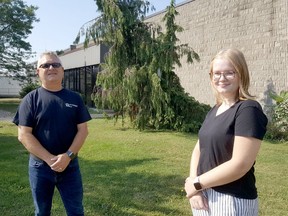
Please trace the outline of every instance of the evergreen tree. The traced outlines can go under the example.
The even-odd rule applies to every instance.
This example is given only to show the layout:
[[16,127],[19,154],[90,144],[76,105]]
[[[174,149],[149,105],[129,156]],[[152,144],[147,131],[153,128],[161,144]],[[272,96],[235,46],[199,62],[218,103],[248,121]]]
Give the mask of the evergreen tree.
[[[145,22],[144,18],[148,11],[153,8],[148,1],[134,0],[95,0],[101,15],[92,25],[83,31],[83,28],[77,37],[78,41],[81,32],[85,32],[86,37],[85,42],[87,46],[91,38],[97,43],[104,43],[110,46],[110,50],[103,65],[103,71],[97,76],[97,85],[102,87],[100,91],[94,95],[95,102],[98,107],[108,107],[113,109],[118,115],[122,115],[122,120],[128,114],[132,123],[140,130],[148,128],[165,129],[180,129],[187,128],[187,120],[186,115],[191,114],[187,106],[192,104],[188,102],[193,102],[197,106],[202,106],[193,98],[188,96],[182,88],[178,77],[173,70],[175,64],[181,66],[180,60],[185,54],[187,57],[187,61],[192,63],[194,59],[199,60],[197,53],[190,47],[186,44],[177,45],[178,40],[175,33],[182,31],[181,27],[175,24],[175,17],[178,13],[175,9],[175,1],[172,0],[163,19],[166,29],[165,33],[162,32],[160,27],[152,23]],[[187,130],[197,129],[199,126],[198,116],[197,123]],[[179,103],[179,99],[188,104]],[[202,121],[203,115],[198,113]],[[203,113],[203,106],[200,111]]]

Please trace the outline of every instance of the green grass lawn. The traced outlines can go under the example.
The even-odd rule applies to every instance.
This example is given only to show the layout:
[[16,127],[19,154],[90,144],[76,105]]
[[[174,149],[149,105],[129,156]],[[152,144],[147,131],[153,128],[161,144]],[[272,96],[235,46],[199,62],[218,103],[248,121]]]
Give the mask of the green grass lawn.
[[[191,152],[197,139],[196,135],[173,132],[141,132],[128,128],[121,127],[121,123],[114,125],[113,120],[95,119],[89,122],[89,136],[79,155],[81,168],[83,177],[85,216],[158,216],[165,215],[182,216],[191,215],[189,205],[183,192],[184,179],[188,176]],[[29,186],[27,165],[28,161],[28,153],[17,140],[17,128],[12,123],[0,121],[0,209],[1,215],[9,216],[20,215],[26,216],[33,215],[34,208]],[[287,202],[288,196],[288,170],[287,165],[288,148],[287,143],[277,144],[264,141],[256,164],[256,173],[260,202],[260,216],[282,216],[287,214],[288,210]],[[56,190],[53,204],[52,215],[57,216],[65,215],[65,212],[57,191]]]
[[20,102],[20,99],[16,98],[0,98],[0,110],[7,111],[13,113],[15,113]]

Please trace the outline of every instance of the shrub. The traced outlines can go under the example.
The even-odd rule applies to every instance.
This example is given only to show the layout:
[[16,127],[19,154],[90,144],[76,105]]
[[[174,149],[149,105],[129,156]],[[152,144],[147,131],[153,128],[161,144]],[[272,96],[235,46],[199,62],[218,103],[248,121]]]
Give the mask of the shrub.
[[268,128],[266,136],[267,139],[276,140],[287,141],[288,139],[288,91],[281,91],[279,95],[272,93],[270,95],[271,97],[276,103],[273,108],[272,113],[272,117],[271,121],[268,125]]
[[37,83],[30,82],[28,83],[23,84],[21,89],[19,93],[20,98],[24,98],[28,93],[37,88],[41,86]]
[[179,90],[172,93],[171,102],[172,106],[174,110],[174,114],[175,118],[171,123],[173,129],[178,130],[184,132],[188,132],[197,133],[199,130],[204,120],[206,115],[211,108],[209,105],[203,104],[197,101],[194,97],[190,96],[186,93],[183,91]]
[[265,136],[266,139],[272,141],[287,141],[288,139],[288,132],[286,131],[282,131],[278,129],[280,128],[276,126],[273,122],[269,122],[268,126],[267,127],[267,132]]

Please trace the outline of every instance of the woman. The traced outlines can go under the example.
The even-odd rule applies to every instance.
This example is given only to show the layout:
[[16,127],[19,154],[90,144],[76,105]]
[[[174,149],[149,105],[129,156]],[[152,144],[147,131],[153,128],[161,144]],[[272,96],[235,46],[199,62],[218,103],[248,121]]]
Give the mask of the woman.
[[254,216],[258,215],[258,203],[257,192],[255,184],[254,165],[257,154],[266,131],[267,119],[259,103],[255,101],[248,91],[250,81],[248,68],[243,53],[236,49],[227,49],[219,52],[213,59],[210,66],[210,79],[216,99],[216,104],[208,113],[199,132],[199,139],[192,153],[190,168],[190,176],[186,179],[185,188],[192,210],[194,216],[204,216],[209,215],[218,216]]

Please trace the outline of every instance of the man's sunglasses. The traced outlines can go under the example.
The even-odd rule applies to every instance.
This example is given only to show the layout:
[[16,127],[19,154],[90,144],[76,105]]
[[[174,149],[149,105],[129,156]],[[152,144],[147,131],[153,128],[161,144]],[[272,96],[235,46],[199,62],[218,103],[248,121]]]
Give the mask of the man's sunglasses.
[[58,68],[62,66],[60,63],[44,63],[46,64],[42,64],[38,67],[41,68],[46,69],[51,67],[52,66],[54,68]]

